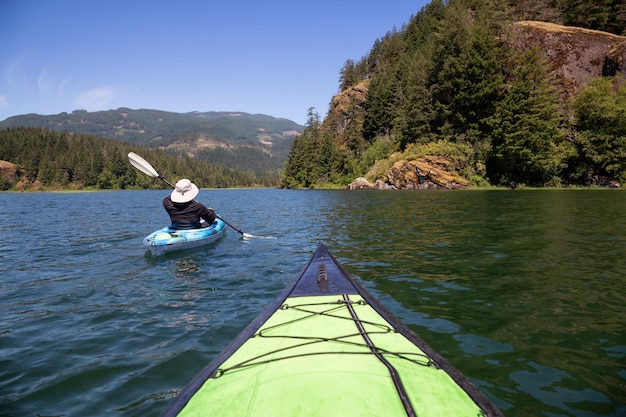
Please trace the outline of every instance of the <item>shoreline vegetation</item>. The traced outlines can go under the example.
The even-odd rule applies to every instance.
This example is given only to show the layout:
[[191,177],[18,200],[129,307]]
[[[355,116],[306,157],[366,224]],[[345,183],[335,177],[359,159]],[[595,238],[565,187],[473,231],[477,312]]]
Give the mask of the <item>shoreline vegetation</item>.
[[[522,185],[513,189],[503,186],[473,186],[465,188],[453,189],[437,189],[419,190],[397,189],[373,190],[352,190],[350,191],[371,192],[454,192],[493,191],[519,191],[517,192],[529,191],[626,191],[626,187],[611,187],[594,185],[590,186],[572,185],[541,187],[535,187]],[[85,188],[81,189],[41,187],[43,188],[32,188],[0,190],[0,193],[5,194],[44,193],[68,193],[66,194],[81,193],[113,192],[128,191],[137,191],[148,190],[143,188],[107,189]],[[218,188],[213,187],[209,188],[200,187],[199,189],[203,191],[240,190],[279,189],[281,187],[240,187]],[[330,186],[328,187],[318,188],[294,189],[292,190],[307,191],[323,190],[326,191],[348,191],[347,187]],[[169,187],[152,188],[149,190],[157,190],[169,191]]]

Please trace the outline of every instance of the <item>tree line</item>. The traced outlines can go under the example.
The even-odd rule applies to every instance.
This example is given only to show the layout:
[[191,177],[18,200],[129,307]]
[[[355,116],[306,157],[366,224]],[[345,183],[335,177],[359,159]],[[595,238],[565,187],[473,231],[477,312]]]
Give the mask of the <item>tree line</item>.
[[[501,2],[486,0],[433,0],[399,30],[394,29],[375,42],[368,55],[357,61],[347,60],[339,74],[339,94],[332,99],[328,115],[323,121],[314,108],[309,109],[305,130],[294,143],[281,180],[282,187],[326,187],[330,185],[345,185],[357,177],[370,172],[377,162],[396,152],[410,152],[425,146],[436,152],[447,152],[454,147],[460,171],[475,185],[505,185],[513,181],[532,186],[571,184],[590,185],[612,179],[626,183],[626,83],[623,76],[595,79],[569,103],[563,103],[550,69],[550,63],[538,47],[521,52],[508,47],[510,23],[520,17],[519,10],[534,10],[534,15],[555,13],[559,21],[578,23],[576,10],[592,5],[584,14],[598,13],[589,19],[596,29],[624,33],[626,23],[606,11],[625,14],[624,2],[608,1],[510,2],[509,7]],[[362,101],[344,98],[362,96]]]
[[262,178],[251,172],[237,171],[220,164],[213,164],[200,160],[169,155],[159,150],[150,149],[114,140],[106,139],[91,135],[52,131],[38,128],[13,128],[0,131],[0,159],[17,165],[15,172],[5,170],[0,173],[0,190],[25,189],[47,190],[70,189],[157,189],[167,187],[164,183],[140,172],[129,164],[127,154],[132,151],[141,155],[155,167],[160,175],[173,181],[184,177],[192,179],[199,187],[231,187],[276,186],[276,181],[274,177]]

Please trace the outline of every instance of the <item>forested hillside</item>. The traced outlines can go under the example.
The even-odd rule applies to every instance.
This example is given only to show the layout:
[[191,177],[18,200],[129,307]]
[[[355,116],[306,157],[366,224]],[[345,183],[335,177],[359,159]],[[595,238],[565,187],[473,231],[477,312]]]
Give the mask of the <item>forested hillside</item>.
[[[345,186],[358,177],[366,176],[368,181],[400,188],[407,182],[407,177],[398,179],[396,173],[405,172],[418,182],[437,171],[431,160],[437,156],[437,166],[454,173],[455,183],[506,185],[516,183],[534,186],[617,184],[626,182],[626,83],[623,63],[626,47],[626,27],[626,7],[622,1],[608,0],[599,1],[581,0],[549,1],[433,0],[398,30],[394,28],[375,42],[368,55],[358,60],[347,60],[340,72],[340,92],[332,99],[329,111],[323,121],[315,109],[310,109],[304,133],[295,140],[281,183],[283,187],[314,187]],[[550,22],[584,26],[575,30],[555,25],[547,29],[531,22],[515,23],[525,19],[541,19]],[[569,72],[586,67],[596,78],[582,74],[583,84],[579,86]],[[564,45],[546,45],[546,38],[569,43]],[[583,56],[593,63],[570,62]]]
[[92,135],[55,132],[46,129],[32,128],[12,128],[0,131],[0,190],[121,189],[139,188],[146,189],[167,187],[163,183],[140,172],[131,166],[127,158],[128,152],[132,151],[138,153],[151,163],[162,176],[173,181],[185,177],[192,179],[199,187],[272,186],[276,183],[274,178],[261,179],[252,173],[235,170],[196,159],[169,155],[160,150],[155,150],[119,141],[100,138]]
[[302,131],[302,126],[290,120],[259,114],[251,114],[240,112],[204,112],[176,113],[157,110],[120,108],[115,110],[92,112],[82,110],[54,115],[30,114],[12,117],[0,122],[0,129],[23,127],[37,127],[59,132],[71,132],[75,134],[86,134],[164,150],[169,154],[201,160],[240,171],[245,175],[252,173],[261,182],[265,182],[267,178],[273,177],[272,184],[276,185],[295,136]]

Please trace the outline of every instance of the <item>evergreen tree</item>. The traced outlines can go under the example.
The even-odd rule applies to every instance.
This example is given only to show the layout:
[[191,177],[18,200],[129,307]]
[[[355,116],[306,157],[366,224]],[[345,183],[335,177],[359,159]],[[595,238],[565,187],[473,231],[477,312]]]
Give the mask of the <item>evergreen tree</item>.
[[353,60],[349,59],[345,63],[340,72],[339,87],[339,91],[344,91],[349,88],[355,85],[358,81],[356,68],[356,64]]
[[575,26],[608,32],[620,35],[626,35],[626,3],[622,0],[567,0],[562,3],[563,23],[569,26]]
[[574,99],[575,119],[578,132],[575,140],[579,150],[577,175],[578,179],[588,182],[597,181],[598,177],[605,176],[617,179],[622,182],[626,182],[626,78],[620,76],[613,79],[605,78],[596,78]]
[[429,78],[433,71],[433,63],[432,58],[437,48],[433,39],[432,34],[437,31],[445,14],[445,9],[442,1],[433,1],[413,17],[403,32],[404,52],[400,66],[398,78],[398,88],[395,95],[395,107],[392,134],[401,150],[411,143],[424,143],[433,139],[433,121],[437,118],[433,106],[433,93],[430,87]]
[[493,18],[493,13],[488,3],[476,2],[471,8],[459,1],[452,4],[446,11],[446,20],[442,22],[436,34],[437,43],[432,57],[431,88],[436,116],[433,128],[451,140],[462,140],[474,143],[480,141],[488,134],[492,116],[504,85],[504,50],[497,41],[501,34],[500,23]]
[[281,187],[288,188],[296,188],[301,187],[308,188],[316,182],[320,169],[318,155],[321,121],[320,116],[313,107],[308,108],[307,119],[303,133],[295,139],[286,164],[281,182]]
[[396,112],[395,102],[397,86],[395,76],[389,76],[389,74],[382,73],[371,80],[369,84],[367,99],[364,105],[366,112],[363,127],[363,135],[366,140],[371,141],[380,135],[389,135],[392,130]]
[[464,69],[463,57],[471,34],[471,21],[469,11],[461,2],[453,2],[446,7],[445,18],[441,20],[433,35],[434,43],[434,48],[431,58],[432,66],[429,76],[428,84],[433,98],[433,107],[436,118],[433,122],[433,130],[439,132],[445,136],[451,135],[454,121],[450,119],[456,117],[453,101],[458,91],[457,75],[462,73]]
[[559,97],[553,86],[548,69],[548,63],[539,48],[533,48],[520,55],[512,64],[513,69],[510,83],[503,99],[498,106],[491,140],[492,150],[487,169],[493,183],[506,184],[512,181],[535,186],[547,185],[556,181],[569,145],[563,141],[565,136],[560,127],[561,118],[559,114]]
[[504,61],[505,52],[496,42],[496,34],[485,26],[476,25],[472,29],[470,42],[461,56],[461,72],[453,75],[456,92],[450,106],[452,114],[450,120],[455,132],[464,136],[471,144],[481,140],[484,135],[488,135],[490,123],[501,93],[504,89]]
[[393,134],[399,145],[400,149],[405,149],[408,144],[415,143],[422,143],[431,140],[432,131],[431,124],[435,117],[433,110],[431,92],[426,81],[429,71],[429,61],[421,54],[408,57],[405,63],[405,75],[402,86],[397,95],[398,106],[393,125]]

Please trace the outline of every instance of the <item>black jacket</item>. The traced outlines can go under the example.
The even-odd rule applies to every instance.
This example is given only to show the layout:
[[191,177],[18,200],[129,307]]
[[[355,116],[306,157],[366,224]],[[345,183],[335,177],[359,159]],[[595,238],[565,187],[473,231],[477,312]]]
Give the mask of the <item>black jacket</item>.
[[[215,221],[216,215],[214,211],[200,203],[195,201],[184,203],[176,203],[172,202],[171,197],[169,195],[163,199],[163,206],[169,215],[172,223],[172,228],[177,229],[187,229],[205,227],[210,225]],[[201,224],[200,219],[202,219],[207,223]]]

